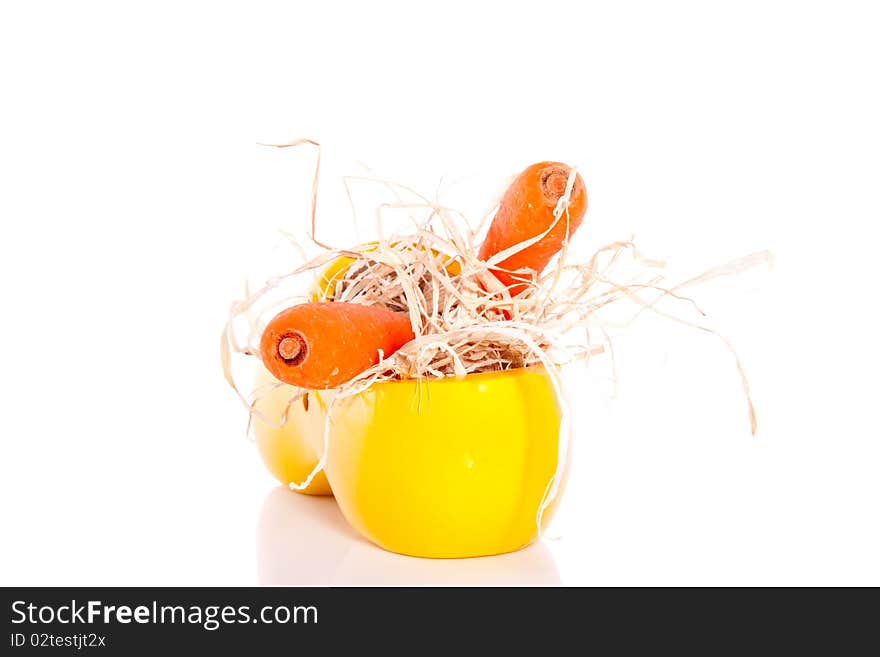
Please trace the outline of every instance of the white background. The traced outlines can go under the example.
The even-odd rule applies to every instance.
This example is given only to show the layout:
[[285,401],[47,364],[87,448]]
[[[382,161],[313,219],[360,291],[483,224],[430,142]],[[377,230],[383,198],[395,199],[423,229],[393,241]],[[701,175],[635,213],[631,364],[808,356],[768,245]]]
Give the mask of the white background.
[[[2,287],[0,584],[498,583],[635,584],[880,584],[877,303],[880,154],[877,17],[868,2],[484,3],[62,3],[6,2],[0,12],[0,252]],[[650,318],[617,339],[619,383],[615,397],[602,363],[572,392],[578,411],[574,470],[551,539],[512,556],[440,563],[389,555],[353,536],[330,501],[301,498],[276,487],[244,434],[245,413],[221,377],[217,340],[230,302],[241,294],[243,278],[260,281],[284,229],[301,236],[306,231],[313,151],[274,151],[255,145],[306,136],[323,141],[319,236],[340,246],[354,239],[339,177],[364,168],[431,193],[446,181],[485,181],[486,204],[508,176],[535,160],[558,159],[579,164],[589,187],[590,211],[577,240],[583,254],[610,240],[634,234],[647,254],[669,258],[672,274],[685,277],[752,251],[772,249],[776,265],[694,290],[712,322],[736,345],[748,372],[759,417],[759,433],[750,437],[734,365],[721,343],[696,331]]]

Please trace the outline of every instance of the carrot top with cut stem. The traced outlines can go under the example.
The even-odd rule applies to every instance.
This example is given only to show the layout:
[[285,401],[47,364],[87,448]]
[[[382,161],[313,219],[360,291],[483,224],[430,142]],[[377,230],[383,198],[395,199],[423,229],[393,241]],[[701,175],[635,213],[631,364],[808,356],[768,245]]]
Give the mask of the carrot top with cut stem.
[[324,389],[339,386],[380,361],[380,357],[387,357],[415,337],[408,316],[379,307],[340,302],[314,302],[297,305],[282,311],[269,322],[262,335],[260,347],[262,361],[271,374],[284,383],[308,389]]
[[576,173],[567,206],[557,211],[560,199],[564,196],[572,170],[568,165],[558,162],[540,162],[525,169],[514,181],[505,193],[478,254],[484,261],[510,248],[546,233],[536,242],[502,260],[492,271],[514,294],[524,291],[536,274],[540,273],[582,223],[587,207],[586,187],[580,175]]

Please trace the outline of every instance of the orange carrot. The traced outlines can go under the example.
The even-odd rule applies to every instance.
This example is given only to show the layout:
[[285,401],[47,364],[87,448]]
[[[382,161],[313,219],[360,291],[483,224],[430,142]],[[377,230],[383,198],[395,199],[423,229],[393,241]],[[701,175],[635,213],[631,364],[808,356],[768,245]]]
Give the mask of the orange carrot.
[[569,201],[568,210],[562,213],[557,222],[553,212],[564,193],[571,170],[570,166],[557,162],[541,162],[528,167],[514,181],[505,193],[479,252],[479,259],[486,260],[511,247],[540,235],[555,225],[542,239],[500,262],[497,266],[509,271],[492,270],[496,277],[509,288],[513,295],[524,291],[535,276],[526,272],[510,273],[525,268],[539,274],[562,247],[567,234],[572,235],[583,221],[587,206],[587,197],[584,183],[580,175],[576,175]]
[[338,386],[380,361],[379,349],[386,358],[414,337],[408,316],[376,306],[367,306],[343,302],[313,302],[297,305],[282,311],[269,322],[262,335],[260,348],[262,361],[267,369],[282,382],[308,389],[324,389]]

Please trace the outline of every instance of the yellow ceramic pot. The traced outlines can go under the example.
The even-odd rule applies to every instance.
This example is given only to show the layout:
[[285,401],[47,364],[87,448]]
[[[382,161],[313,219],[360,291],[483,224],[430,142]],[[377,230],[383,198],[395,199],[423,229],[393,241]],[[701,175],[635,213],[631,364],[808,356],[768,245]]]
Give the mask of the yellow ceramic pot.
[[[267,468],[283,485],[303,483],[317,463],[320,455],[315,453],[306,437],[312,433],[323,433],[323,420],[318,413],[308,413],[303,400],[295,402],[288,408],[289,401],[298,391],[295,387],[282,384],[259,398],[256,404],[253,425],[258,450]],[[315,495],[328,495],[333,494],[324,472],[319,472],[309,486],[300,492]],[[277,382],[264,368],[258,377],[257,386],[270,386]],[[281,424],[286,411],[287,421]]]
[[[355,397],[333,401],[333,391],[311,392],[308,410],[298,402],[291,409],[287,425],[280,431],[257,427],[258,446],[270,470],[286,484],[291,473],[299,473],[301,482],[324,448],[324,422],[329,405],[331,412],[327,442],[326,478],[348,522],[369,540],[390,551],[416,556],[441,558],[482,556],[513,551],[533,541],[537,535],[537,512],[558,465],[560,411],[551,380],[541,367],[456,377],[379,383]],[[267,412],[281,414],[289,396],[281,393],[265,406]],[[545,524],[553,512],[553,504],[542,516]],[[316,478],[308,492],[322,490]]]

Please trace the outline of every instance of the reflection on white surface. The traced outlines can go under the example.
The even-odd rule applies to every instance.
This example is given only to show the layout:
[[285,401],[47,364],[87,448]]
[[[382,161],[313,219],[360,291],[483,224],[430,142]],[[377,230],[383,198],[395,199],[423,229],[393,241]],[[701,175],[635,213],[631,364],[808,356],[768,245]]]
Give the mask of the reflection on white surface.
[[267,496],[260,514],[257,531],[258,580],[260,584],[317,585],[400,585],[553,586],[561,583],[554,559],[548,548],[540,541],[522,550],[510,554],[470,559],[425,559],[403,556],[385,551],[362,538],[347,524],[333,498],[304,496],[278,486]]

